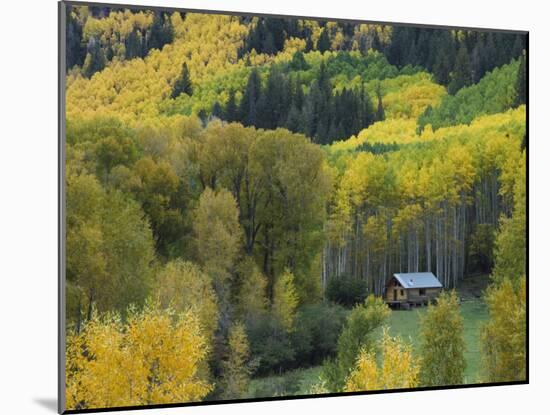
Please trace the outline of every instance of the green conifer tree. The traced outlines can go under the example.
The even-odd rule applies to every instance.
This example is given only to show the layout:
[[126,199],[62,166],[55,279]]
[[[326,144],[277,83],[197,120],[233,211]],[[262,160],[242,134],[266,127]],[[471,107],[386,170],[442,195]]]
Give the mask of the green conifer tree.
[[455,63],[454,69],[451,76],[451,81],[449,85],[449,93],[454,95],[457,92],[462,88],[471,84],[472,80],[472,69],[470,63],[470,59],[469,54],[464,44],[462,44],[458,52]]
[[191,82],[189,70],[186,62],[183,62],[182,69],[180,77],[176,80],[171,94],[171,98],[176,98],[183,93],[184,93],[190,96],[193,94],[193,87]]
[[382,100],[381,85],[379,82],[376,89],[377,101],[378,101],[376,114],[375,119],[377,121],[383,121],[385,118],[385,114]]
[[234,89],[229,92],[229,97],[225,107],[224,118],[226,121],[231,122],[239,121],[238,112],[238,108],[236,102],[235,93]]
[[516,90],[516,95],[514,103],[514,106],[518,106],[526,103],[527,97],[527,79],[526,56],[523,52],[520,58],[520,63],[517,76],[516,85],[515,84]]
[[258,118],[258,104],[261,94],[261,80],[258,71],[254,68],[250,74],[246,88],[240,103],[240,107],[239,109],[241,122],[247,126],[256,125]]
[[329,37],[328,32],[326,28],[324,28],[321,32],[320,36],[317,43],[317,50],[324,54],[325,51],[329,51],[331,46]]

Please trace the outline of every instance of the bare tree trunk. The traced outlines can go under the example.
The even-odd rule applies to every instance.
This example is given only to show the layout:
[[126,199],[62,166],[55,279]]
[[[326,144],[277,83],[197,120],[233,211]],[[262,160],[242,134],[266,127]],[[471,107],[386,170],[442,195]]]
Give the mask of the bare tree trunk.
[[458,238],[458,217],[457,219],[458,212],[456,206],[453,209],[453,248],[453,287],[457,288],[458,276],[458,252],[457,248]]
[[353,274],[354,278],[357,278],[358,257],[359,245],[359,235],[360,219],[358,214],[356,213],[355,217],[356,216],[355,220],[356,224],[355,231],[355,240],[354,259]]
[[89,294],[88,301],[87,320],[88,321],[90,321],[92,317],[93,310],[94,296],[95,298],[94,293],[93,289],[92,289]]
[[442,277],[441,272],[441,263],[440,265],[441,252],[440,243],[441,245],[440,236],[440,221],[438,216],[435,221],[435,271],[437,275],[437,279]]
[[426,268],[427,272],[431,272],[431,246],[430,225],[430,221],[428,217],[426,217],[425,224],[425,234],[426,256]]
[[418,229],[416,229],[415,232],[415,238],[416,254],[415,271],[418,272],[419,270],[419,240]]
[[321,282],[322,290],[325,291],[327,283],[327,258],[329,254],[330,250],[330,243],[328,240],[324,245],[322,255],[321,261],[322,261]]
[[79,297],[77,309],[77,316],[76,329],[76,333],[79,334],[81,330],[82,318],[82,312],[81,308],[82,308],[81,300],[81,296],[79,294]]

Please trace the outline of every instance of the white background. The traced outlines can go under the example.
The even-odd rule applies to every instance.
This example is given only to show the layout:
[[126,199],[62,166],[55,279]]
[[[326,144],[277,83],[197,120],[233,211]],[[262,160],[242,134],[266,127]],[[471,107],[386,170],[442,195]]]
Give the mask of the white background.
[[[57,328],[57,184],[57,5],[55,0],[2,1],[2,17],[0,25],[0,99],[2,104],[0,123],[0,413],[53,414],[56,406]],[[547,396],[549,392],[548,313],[549,275],[543,267],[547,246],[544,236],[548,235],[548,215],[544,207],[549,205],[548,179],[549,117],[550,107],[548,43],[548,14],[543,1],[506,1],[455,0],[451,2],[415,0],[363,1],[339,0],[320,4],[319,0],[283,0],[258,2],[251,0],[149,1],[127,0],[133,3],[195,8],[418,23],[530,30],[530,224],[530,340],[530,386],[520,386],[289,401],[158,410],[147,412],[153,414],[207,414],[306,413],[329,414],[337,412],[385,413],[404,412],[416,414],[548,413]]]

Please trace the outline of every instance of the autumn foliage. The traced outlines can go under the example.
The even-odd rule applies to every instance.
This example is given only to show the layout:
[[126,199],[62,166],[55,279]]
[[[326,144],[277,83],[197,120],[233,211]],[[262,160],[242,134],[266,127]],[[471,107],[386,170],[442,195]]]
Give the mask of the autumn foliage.
[[208,354],[208,345],[200,329],[200,323],[192,312],[177,315],[172,310],[160,310],[153,304],[148,304],[142,311],[130,310],[127,323],[123,323],[116,313],[100,316],[96,315],[85,325],[80,333],[67,336],[67,377],[66,396],[67,406],[74,409],[158,404],[201,400],[212,388],[208,381],[198,376],[198,367]]
[[[479,331],[482,366],[477,380],[489,382],[524,380],[526,349],[527,194],[526,61],[524,36],[514,33],[419,28],[387,25],[122,9],[114,7],[67,6],[65,183],[66,205],[66,408],[84,409],[285,395],[454,385],[464,383],[467,368],[461,288],[465,278],[477,279],[480,273],[491,274],[488,291],[478,293],[488,310],[488,318]],[[396,315],[384,302],[385,286],[393,272],[434,272],[446,292],[424,312],[415,346],[384,329]],[[300,371],[318,366],[320,380],[305,392]],[[278,378],[266,388],[257,386],[276,374]]]
[[362,391],[368,391],[388,389],[397,389],[418,387],[419,383],[418,379],[420,367],[418,360],[413,356],[411,346],[404,343],[400,340],[390,336],[386,331],[382,338],[380,346],[381,350],[381,364],[378,363],[376,353],[363,349],[360,353],[355,367],[346,381],[345,391],[349,392]]

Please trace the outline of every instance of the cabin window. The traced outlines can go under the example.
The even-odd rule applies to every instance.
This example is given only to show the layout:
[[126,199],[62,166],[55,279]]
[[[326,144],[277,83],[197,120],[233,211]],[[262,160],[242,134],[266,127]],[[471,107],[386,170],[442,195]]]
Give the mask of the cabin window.
[[426,295],[426,290],[424,289],[419,289],[419,295],[423,296]]
[[400,295],[403,296],[404,296],[404,291],[402,288],[400,291]]

